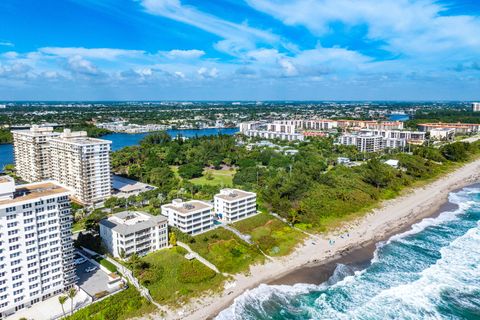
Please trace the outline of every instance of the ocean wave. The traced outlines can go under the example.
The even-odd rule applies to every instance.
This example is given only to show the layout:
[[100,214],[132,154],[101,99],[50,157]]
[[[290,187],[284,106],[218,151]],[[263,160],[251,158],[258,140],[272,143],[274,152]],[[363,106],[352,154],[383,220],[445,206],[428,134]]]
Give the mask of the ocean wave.
[[378,244],[369,267],[362,270],[356,270],[340,263],[328,281],[320,285],[299,284],[292,286],[276,286],[262,285],[246,292],[235,300],[231,306],[220,313],[216,319],[223,320],[306,319],[444,319],[480,318],[480,223],[477,216],[480,211],[480,188],[466,188],[449,195],[450,202],[458,205],[458,209],[442,212],[437,218],[427,218],[416,224],[408,231],[392,237],[387,241]]

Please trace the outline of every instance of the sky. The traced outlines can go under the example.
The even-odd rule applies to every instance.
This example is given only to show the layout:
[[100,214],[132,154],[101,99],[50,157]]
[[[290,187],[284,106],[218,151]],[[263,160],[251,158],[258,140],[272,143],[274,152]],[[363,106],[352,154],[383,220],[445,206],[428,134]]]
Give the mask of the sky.
[[480,100],[480,0],[210,0],[1,0],[0,5],[0,100],[463,100]]

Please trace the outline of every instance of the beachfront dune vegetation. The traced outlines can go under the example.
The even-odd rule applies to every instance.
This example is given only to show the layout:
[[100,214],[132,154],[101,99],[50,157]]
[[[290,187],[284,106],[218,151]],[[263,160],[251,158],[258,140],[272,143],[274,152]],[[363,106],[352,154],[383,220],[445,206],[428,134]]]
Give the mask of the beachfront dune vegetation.
[[175,247],[158,251],[147,255],[141,258],[134,255],[126,261],[126,265],[133,270],[134,275],[139,279],[140,283],[148,289],[153,299],[159,303],[166,305],[178,306],[193,298],[197,297],[208,292],[215,292],[222,289],[225,277],[208,268],[196,259],[188,260],[185,257],[187,251],[181,247],[175,246]]
[[123,320],[138,317],[144,314],[155,312],[156,307],[146,299],[140,295],[140,293],[132,286],[130,284],[128,288],[101,301],[92,304],[76,312],[72,315],[64,318],[68,320],[82,320],[86,319],[99,320]]

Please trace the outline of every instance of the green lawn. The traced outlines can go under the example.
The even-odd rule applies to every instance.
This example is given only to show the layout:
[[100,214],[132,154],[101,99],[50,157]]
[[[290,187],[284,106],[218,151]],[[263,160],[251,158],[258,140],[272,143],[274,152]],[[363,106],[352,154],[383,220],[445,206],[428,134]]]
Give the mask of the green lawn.
[[111,272],[114,273],[118,271],[116,266],[110,262],[106,259],[100,256],[99,256],[95,258],[96,261]]
[[[219,170],[208,168],[206,168],[203,173],[203,176],[201,177],[190,179],[189,181],[197,185],[203,185],[218,186],[231,187],[233,184],[233,178],[236,172],[234,169],[230,170]],[[170,166],[176,177],[182,179],[178,173],[178,166]]]
[[305,237],[303,233],[291,227],[279,220],[266,213],[261,213],[253,217],[239,221],[233,224],[233,227],[245,234],[251,235],[253,241],[267,254],[271,256],[283,256],[291,253],[294,249]]
[[[68,320],[82,320],[86,319],[99,320],[124,320],[144,315],[156,311],[157,309],[153,304],[140,295],[133,285],[130,285],[129,288],[99,302],[90,305],[74,313],[73,315],[66,318]],[[67,301],[68,305],[71,302]]]
[[189,181],[197,185],[207,185],[218,186],[231,187],[233,184],[233,177],[236,171],[234,170],[217,170],[208,168],[210,169],[205,169],[202,177],[192,179]]
[[184,258],[187,251],[180,247],[173,247],[175,248],[161,250],[147,255],[141,259],[149,264],[145,270],[137,270],[136,275],[140,280],[149,290],[153,298],[159,303],[177,306],[186,302],[191,298],[200,296],[210,291],[214,291],[223,290],[223,282],[226,278],[221,275],[216,273],[196,260],[188,260]]
[[222,228],[218,228],[194,237],[193,236],[194,242],[190,241],[188,243],[193,250],[197,252],[203,257],[215,265],[220,271],[233,274],[241,272],[246,272],[249,270],[249,266],[256,263],[261,263],[264,261],[264,257],[261,253],[255,246],[251,246],[244,242],[231,232]]

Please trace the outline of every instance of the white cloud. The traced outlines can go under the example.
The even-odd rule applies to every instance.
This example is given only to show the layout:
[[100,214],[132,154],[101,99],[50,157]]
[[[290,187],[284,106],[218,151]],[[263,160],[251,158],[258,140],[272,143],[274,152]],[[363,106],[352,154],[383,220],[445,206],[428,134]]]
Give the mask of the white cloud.
[[66,66],[67,70],[71,71],[72,73],[77,74],[88,76],[96,76],[101,74],[100,70],[94,65],[89,61],[84,59],[81,56],[77,55],[69,58]]
[[12,42],[8,41],[0,41],[0,46],[13,47],[14,47],[14,44]]
[[205,67],[201,67],[201,68],[197,70],[198,75],[202,78],[217,78],[219,74],[219,70],[215,67],[209,69]]
[[367,38],[374,40],[382,40],[388,45],[384,48],[393,52],[413,55],[438,53],[466,48],[480,53],[480,21],[477,17],[461,15],[451,16],[444,14],[448,7],[440,5],[437,1],[429,0],[418,1],[408,0],[296,0],[289,1],[267,0],[246,0],[249,5],[258,10],[271,15],[282,21],[285,25],[301,25],[309,29],[314,35],[321,36],[327,35],[330,31],[330,24],[334,22],[340,22],[350,26],[366,25],[368,29]]
[[108,60],[112,60],[121,57],[127,57],[140,56],[145,54],[145,52],[141,50],[126,50],[122,49],[102,48],[95,48],[73,47],[45,47],[38,49],[38,52],[44,54],[62,57],[66,57],[79,56],[86,58],[101,59]]
[[279,44],[281,41],[280,37],[270,32],[248,26],[246,23],[235,23],[201,11],[190,5],[184,5],[178,0],[141,0],[141,3],[147,12],[152,14],[161,16],[193,26],[210,33],[218,36],[223,39],[217,43],[215,47],[219,50],[235,55],[239,52],[246,49],[253,49],[257,43]]
[[190,59],[194,59],[202,57],[206,53],[202,50],[193,49],[189,50],[179,50],[175,49],[164,53],[167,57],[173,58]]

